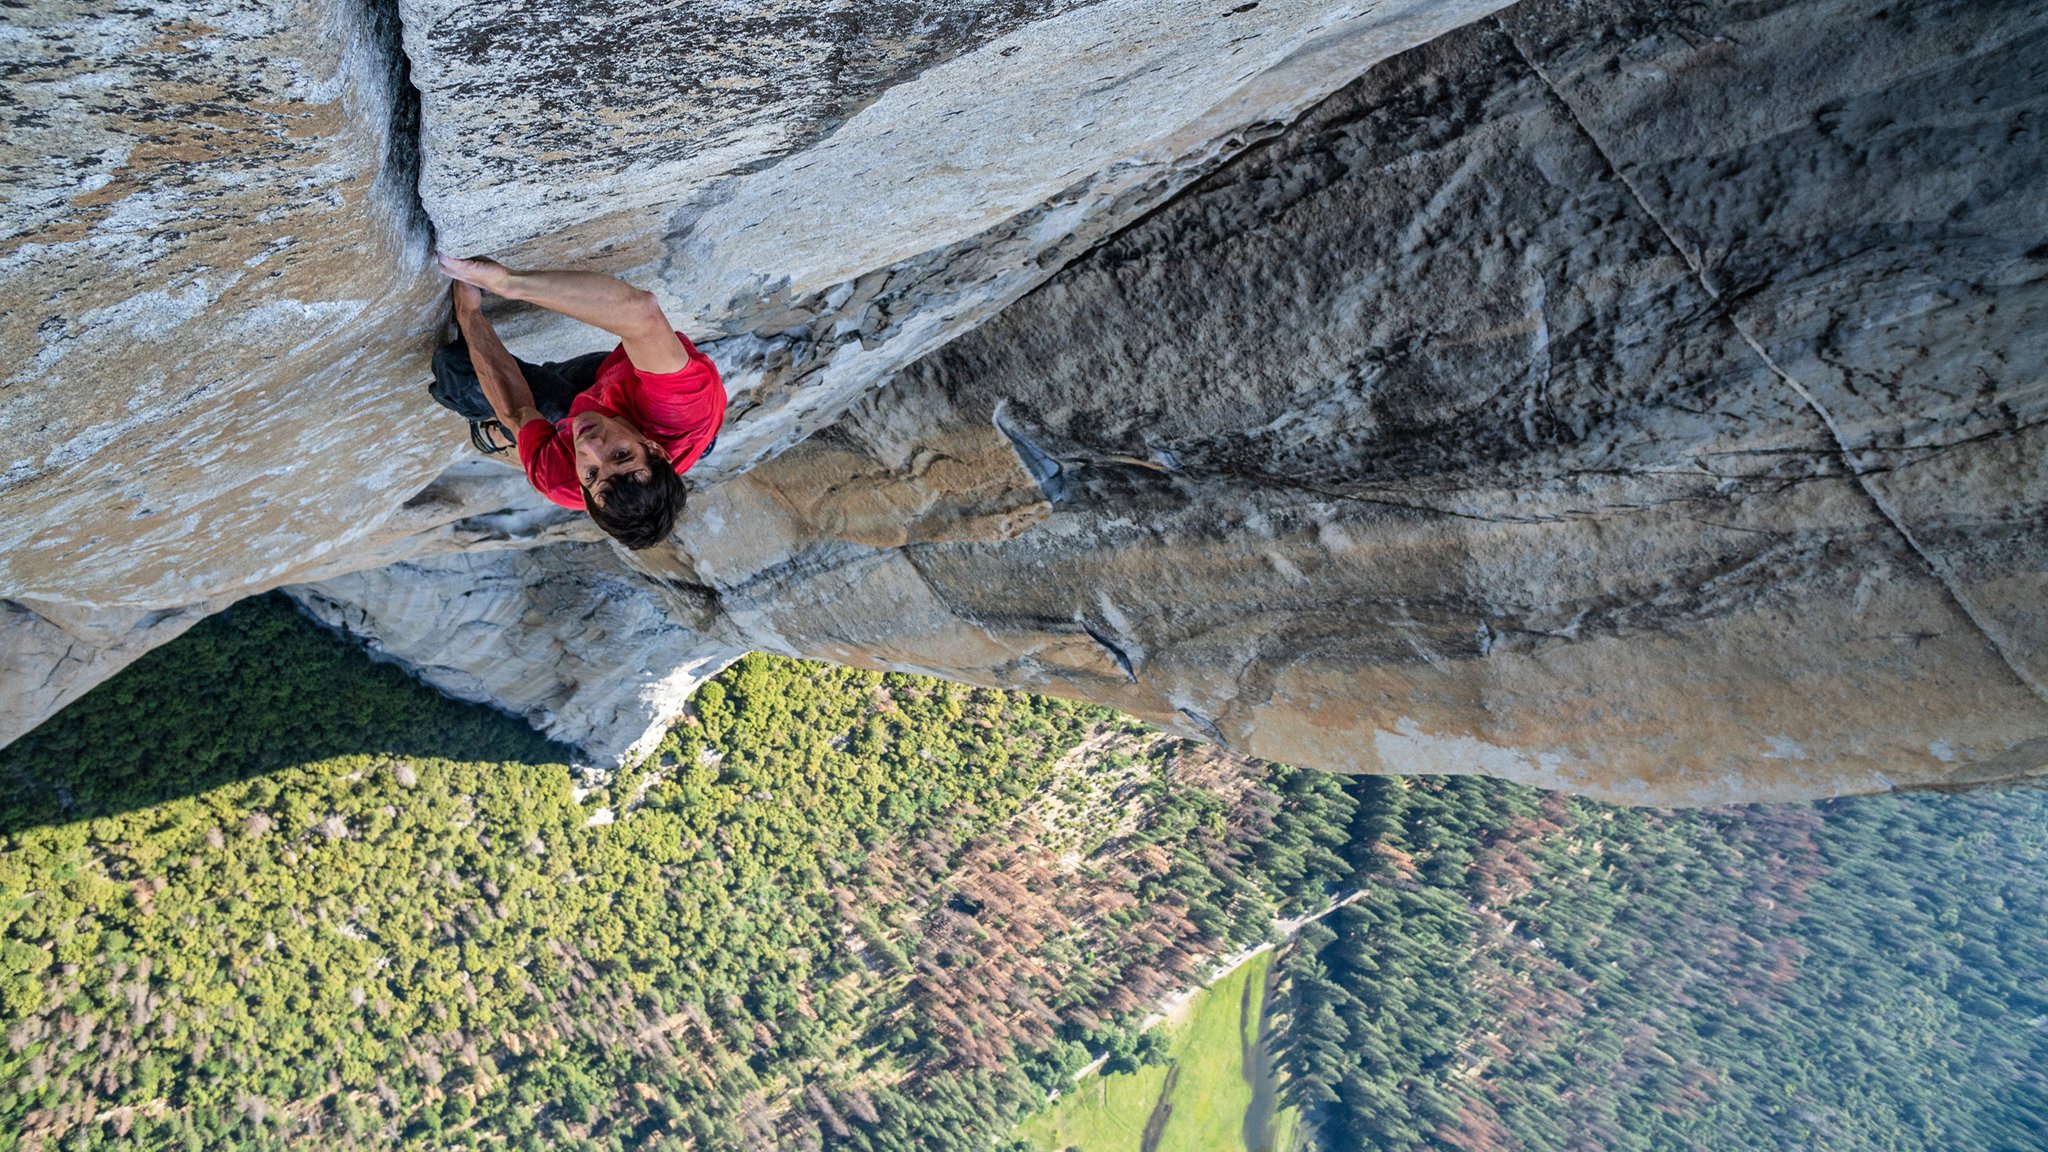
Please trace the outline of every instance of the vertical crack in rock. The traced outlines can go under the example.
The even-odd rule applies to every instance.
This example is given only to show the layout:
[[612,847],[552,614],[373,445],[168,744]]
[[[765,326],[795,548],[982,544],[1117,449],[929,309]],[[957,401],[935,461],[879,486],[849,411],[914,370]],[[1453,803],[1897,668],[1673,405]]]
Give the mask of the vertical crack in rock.
[[2013,642],[1964,595],[1951,569],[1919,541],[1895,508],[1879,493],[1829,409],[1773,357],[1733,313],[1698,253],[1688,249],[1617,163],[1605,143],[1589,127],[1524,44],[1520,35],[1497,15],[1490,19],[1514,47],[1517,55],[1545,87],[1567,117],[1638,208],[1657,229],[1713,301],[1720,305],[1731,330],[1772,374],[1790,388],[1824,425],[1844,467],[1868,500],[1930,572],[1954,606],[1970,621],[1990,648],[2021,683],[2037,697],[2048,703],[2048,688],[2012,652]]
[[360,49],[368,55],[364,65],[369,81],[365,90],[376,93],[383,106],[372,111],[386,123],[376,187],[377,196],[387,207],[406,251],[424,261],[434,249],[435,226],[421,194],[422,146],[421,93],[412,80],[410,59],[403,46],[403,25],[398,0],[360,0]]

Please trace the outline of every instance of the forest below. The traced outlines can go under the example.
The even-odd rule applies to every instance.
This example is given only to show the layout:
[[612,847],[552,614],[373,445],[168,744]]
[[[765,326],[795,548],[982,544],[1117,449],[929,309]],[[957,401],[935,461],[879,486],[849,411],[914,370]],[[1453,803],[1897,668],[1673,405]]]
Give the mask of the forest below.
[[1888,797],[1680,812],[1615,807],[1476,778],[1357,779],[1362,898],[1305,930],[1282,962],[1292,1001],[1283,1054],[1292,1099],[1315,1108],[1324,1149],[1422,1149],[2040,1149],[2048,1129],[2048,797],[2036,790]]
[[1278,952],[1273,1043],[1304,1141],[1321,1148],[2035,1148],[2048,1120],[2048,803],[2032,790],[1684,812],[1621,809],[1474,778],[1340,779],[1180,741],[1087,705],[753,655],[707,686],[649,762],[610,774],[581,769],[515,719],[444,699],[268,597],[247,602],[147,656],[0,756],[0,1148],[989,1149],[1030,1147],[1016,1127],[1099,1056],[1112,1076],[1166,1056],[1136,1025],[1163,996],[1339,893],[1363,893]]

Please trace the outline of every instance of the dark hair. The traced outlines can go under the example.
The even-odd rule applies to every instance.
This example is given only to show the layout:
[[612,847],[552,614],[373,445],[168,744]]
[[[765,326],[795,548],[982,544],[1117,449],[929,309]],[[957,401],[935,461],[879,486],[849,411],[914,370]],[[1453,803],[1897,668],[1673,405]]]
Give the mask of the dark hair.
[[646,463],[650,476],[646,481],[637,481],[629,475],[615,475],[603,484],[604,503],[600,505],[587,485],[583,488],[586,510],[599,527],[629,549],[642,550],[656,546],[669,537],[686,503],[686,486],[660,448],[649,446]]

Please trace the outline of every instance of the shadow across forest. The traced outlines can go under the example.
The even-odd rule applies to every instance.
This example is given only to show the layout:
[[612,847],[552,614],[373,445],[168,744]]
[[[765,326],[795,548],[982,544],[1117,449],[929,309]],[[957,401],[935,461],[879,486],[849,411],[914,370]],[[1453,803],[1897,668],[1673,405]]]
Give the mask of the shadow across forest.
[[298,764],[352,754],[380,754],[487,762],[569,763],[574,750],[547,740],[513,716],[444,697],[395,666],[373,662],[361,649],[304,617],[283,594],[273,593],[242,601],[139,660],[0,752],[0,835],[141,809]]

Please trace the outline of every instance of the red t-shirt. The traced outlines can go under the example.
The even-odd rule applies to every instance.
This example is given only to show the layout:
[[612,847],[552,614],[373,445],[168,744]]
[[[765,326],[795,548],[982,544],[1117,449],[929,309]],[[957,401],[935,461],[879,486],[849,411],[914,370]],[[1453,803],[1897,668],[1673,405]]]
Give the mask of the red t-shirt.
[[728,400],[714,363],[677,332],[690,361],[683,370],[665,374],[641,372],[629,361],[622,344],[601,363],[593,386],[577,396],[570,405],[569,418],[554,425],[544,420],[530,420],[518,431],[518,456],[533,486],[555,504],[580,511],[585,505],[576,470],[570,421],[583,412],[595,410],[627,420],[663,449],[679,475],[694,465],[719,432]]

